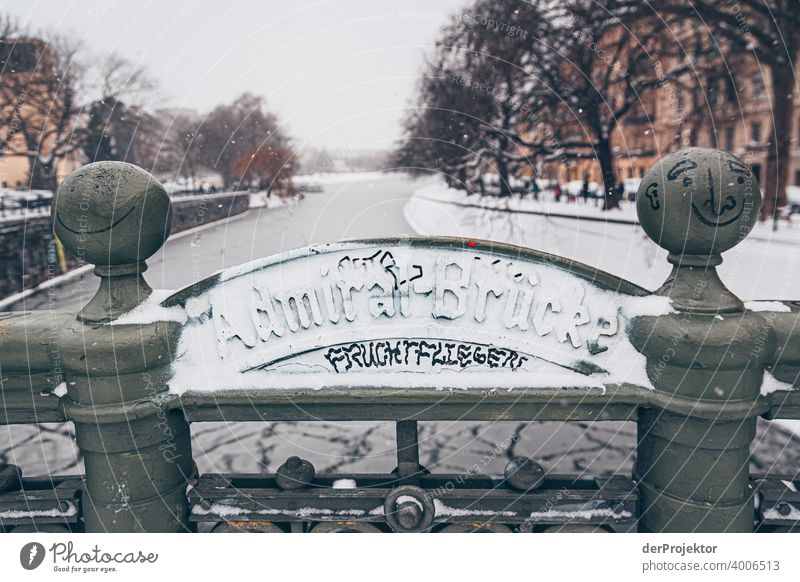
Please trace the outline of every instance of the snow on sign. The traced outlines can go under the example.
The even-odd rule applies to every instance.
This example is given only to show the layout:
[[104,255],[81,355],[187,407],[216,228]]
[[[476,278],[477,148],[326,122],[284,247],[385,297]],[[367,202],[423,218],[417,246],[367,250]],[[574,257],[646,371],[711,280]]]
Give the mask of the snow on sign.
[[634,285],[588,267],[525,249],[488,243],[450,239],[395,239],[314,246],[235,267],[175,294],[155,306],[152,301],[116,322],[137,323],[163,318],[184,324],[169,389],[175,393],[237,389],[346,389],[350,388],[505,389],[532,387],[597,387],[624,382],[647,386],[644,357],[633,348],[625,333],[626,322],[633,316],[669,313],[669,300],[651,295]]

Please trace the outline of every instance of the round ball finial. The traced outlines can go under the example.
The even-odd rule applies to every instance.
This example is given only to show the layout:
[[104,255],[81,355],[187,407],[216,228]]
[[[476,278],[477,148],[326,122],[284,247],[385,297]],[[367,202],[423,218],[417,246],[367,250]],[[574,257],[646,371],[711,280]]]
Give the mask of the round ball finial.
[[82,167],[66,178],[57,191],[53,203],[52,217],[56,234],[65,247],[73,254],[95,265],[115,266],[142,262],[154,254],[163,244],[170,233],[172,214],[169,196],[155,177],[137,166],[123,162],[106,161],[92,163]]
[[692,255],[697,256],[716,256],[736,245],[747,236],[757,220],[761,201],[761,192],[756,179],[747,165],[730,153],[713,149],[692,147],[667,155],[650,168],[643,178],[637,194],[637,213],[642,227],[649,237],[676,257]]

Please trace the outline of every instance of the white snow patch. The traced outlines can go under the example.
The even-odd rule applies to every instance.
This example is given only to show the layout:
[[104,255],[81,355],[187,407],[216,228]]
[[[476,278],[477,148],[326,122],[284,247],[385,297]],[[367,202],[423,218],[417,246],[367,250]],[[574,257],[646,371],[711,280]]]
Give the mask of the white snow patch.
[[280,208],[290,205],[295,199],[293,198],[282,198],[276,195],[268,196],[265,191],[262,191],[250,194],[249,208],[265,208],[269,210]]
[[749,310],[755,312],[791,312],[791,308],[787,305],[780,301],[749,301],[745,303],[745,307]]
[[626,510],[619,513],[614,513],[612,509],[608,508],[602,509],[568,510],[556,510],[552,509],[544,512],[532,512],[529,517],[537,520],[556,518],[563,519],[561,518],[590,520],[605,517],[628,518],[632,517],[632,513]]
[[793,387],[791,384],[781,381],[774,377],[769,371],[765,370],[760,392],[762,396],[764,396],[777,391],[792,391]]
[[263,515],[273,515],[277,514],[286,515],[303,518],[310,518],[318,516],[345,517],[357,517],[362,516],[366,513],[364,510],[356,509],[333,510],[321,508],[305,507],[294,510],[265,508],[266,509],[252,510],[246,509],[221,503],[213,503],[208,509],[202,507],[196,504],[192,509],[192,515],[218,515],[221,517],[227,517],[250,514]]
[[787,515],[781,514],[778,510],[773,507],[768,509],[763,512],[763,518],[773,520],[800,520],[800,510],[793,506],[791,506],[791,511]]
[[51,517],[55,518],[62,517],[71,517],[77,515],[77,507],[73,505],[70,505],[67,510],[61,510],[56,508],[48,510],[14,510],[0,511],[0,519],[19,519],[41,517]]
[[402,495],[397,498],[395,503],[398,505],[405,503],[411,503],[417,506],[420,510],[424,511],[423,504],[416,498],[412,496],[408,495]]
[[139,305],[129,312],[110,322],[110,325],[143,325],[150,324],[161,321],[172,321],[180,323],[185,323],[187,319],[186,311],[178,306],[167,308],[162,306],[161,303],[177,291],[171,290],[153,290],[150,296]]
[[357,488],[357,484],[355,480],[351,479],[339,479],[332,482],[332,489],[352,489]]
[[433,500],[435,511],[435,517],[454,517],[478,515],[481,516],[496,516],[513,517],[517,515],[517,512],[511,511],[478,510],[474,509],[465,509],[455,508],[445,505],[440,499],[436,498]]

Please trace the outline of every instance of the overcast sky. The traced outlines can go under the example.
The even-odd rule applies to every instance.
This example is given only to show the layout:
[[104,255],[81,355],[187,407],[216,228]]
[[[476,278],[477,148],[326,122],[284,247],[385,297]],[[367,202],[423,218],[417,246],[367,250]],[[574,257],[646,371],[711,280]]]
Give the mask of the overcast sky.
[[164,96],[163,107],[186,107],[204,111],[247,90],[267,97],[268,106],[279,114],[298,143],[335,148],[388,148],[399,135],[403,112],[411,102],[425,52],[429,50],[447,16],[465,5],[465,0],[361,0],[295,0],[289,1],[233,0],[0,0],[0,10],[17,16],[35,30],[60,31],[84,40],[88,49],[100,59],[114,52],[146,67],[160,83]]

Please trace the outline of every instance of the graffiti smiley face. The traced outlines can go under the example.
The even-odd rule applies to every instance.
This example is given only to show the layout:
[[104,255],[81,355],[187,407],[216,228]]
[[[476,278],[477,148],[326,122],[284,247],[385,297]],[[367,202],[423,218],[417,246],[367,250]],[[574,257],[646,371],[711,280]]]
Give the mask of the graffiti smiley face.
[[135,263],[146,259],[162,245],[171,228],[171,211],[169,197],[155,178],[140,168],[123,162],[98,162],[82,167],[64,181],[55,196],[52,213],[55,233],[65,246],[75,254],[93,264],[112,265]]
[[[693,192],[691,205],[695,216],[703,225],[710,227],[721,227],[733,224],[740,218],[744,210],[744,206],[733,192],[736,185],[743,185],[751,175],[749,168],[731,156],[724,160],[722,155],[720,161],[722,166],[727,166],[727,173],[721,168],[718,184],[715,178],[714,173],[711,167],[704,168],[706,174],[702,176],[703,180],[698,180],[696,174],[698,167],[696,161],[687,158],[677,162],[674,166],[667,171],[667,179],[672,182],[677,182],[686,190],[701,189],[697,193],[702,202],[698,203]],[[732,177],[728,173],[736,174],[736,179],[723,184],[723,181]]]
[[717,254],[730,248],[750,231],[756,219],[760,202],[759,187],[749,168],[732,154],[716,150],[700,148],[688,148],[665,157],[649,170],[643,180],[637,205],[637,211],[643,227],[654,240],[674,253],[695,254]]

